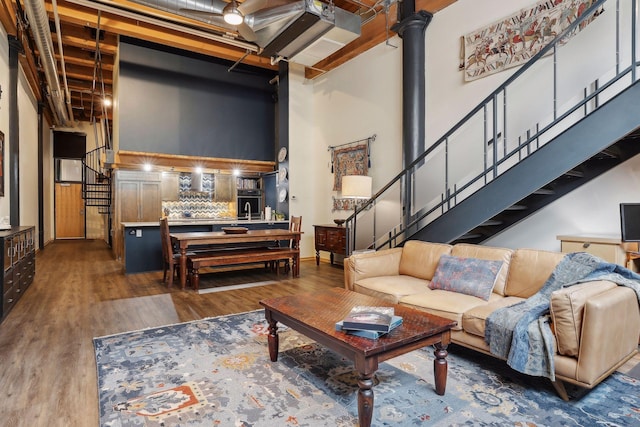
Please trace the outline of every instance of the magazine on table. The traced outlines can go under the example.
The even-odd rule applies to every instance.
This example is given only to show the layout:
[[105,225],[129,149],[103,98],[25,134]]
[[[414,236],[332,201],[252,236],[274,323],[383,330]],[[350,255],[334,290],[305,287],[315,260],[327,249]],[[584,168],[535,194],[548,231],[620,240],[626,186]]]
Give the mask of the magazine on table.
[[[337,321],[335,327],[336,331],[342,331],[349,334],[361,337],[372,339],[377,339],[386,334],[387,332],[378,331],[370,330],[346,329],[343,326],[343,321]],[[389,327],[389,332],[402,324],[402,317],[394,315],[392,319],[391,323]]]
[[348,330],[362,330],[371,331],[388,332],[392,329],[390,327],[393,320],[394,312],[394,308],[392,307],[364,306],[355,306],[350,312],[342,321],[342,328]]

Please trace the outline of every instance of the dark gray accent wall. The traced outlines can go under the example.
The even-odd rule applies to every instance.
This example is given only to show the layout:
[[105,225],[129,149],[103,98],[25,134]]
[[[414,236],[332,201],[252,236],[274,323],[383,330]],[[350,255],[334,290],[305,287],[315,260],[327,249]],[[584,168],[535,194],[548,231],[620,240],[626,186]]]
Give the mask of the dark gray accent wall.
[[120,68],[118,94],[120,127],[119,134],[119,146],[120,150],[251,160],[274,160],[276,129],[277,87],[268,83],[278,72],[240,66],[229,72],[232,63],[219,63],[204,57],[185,56],[175,51],[164,51],[148,45],[135,44],[130,39],[120,43]]

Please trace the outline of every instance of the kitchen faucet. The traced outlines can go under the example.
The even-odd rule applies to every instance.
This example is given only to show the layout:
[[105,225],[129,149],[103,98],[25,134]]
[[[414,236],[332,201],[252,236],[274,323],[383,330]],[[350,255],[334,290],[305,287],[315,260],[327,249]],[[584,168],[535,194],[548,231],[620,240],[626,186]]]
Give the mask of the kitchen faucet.
[[247,217],[250,221],[251,219],[251,204],[248,202],[247,201],[244,207],[244,208],[247,212]]

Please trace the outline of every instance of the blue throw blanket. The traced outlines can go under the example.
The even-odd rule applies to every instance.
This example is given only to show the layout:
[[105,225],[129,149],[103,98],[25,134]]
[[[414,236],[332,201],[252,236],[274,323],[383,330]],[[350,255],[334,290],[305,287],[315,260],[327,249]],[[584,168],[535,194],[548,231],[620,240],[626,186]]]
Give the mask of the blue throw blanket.
[[549,306],[551,293],[556,290],[579,283],[598,280],[608,280],[623,286],[633,288],[640,302],[640,275],[616,264],[608,263],[597,257],[583,252],[567,254],[556,267],[541,289],[535,294],[523,302],[493,311],[486,320],[485,339],[489,345],[491,353],[506,360],[508,365],[520,372],[535,376],[543,376],[555,381],[554,356],[555,352],[553,334],[550,327]]

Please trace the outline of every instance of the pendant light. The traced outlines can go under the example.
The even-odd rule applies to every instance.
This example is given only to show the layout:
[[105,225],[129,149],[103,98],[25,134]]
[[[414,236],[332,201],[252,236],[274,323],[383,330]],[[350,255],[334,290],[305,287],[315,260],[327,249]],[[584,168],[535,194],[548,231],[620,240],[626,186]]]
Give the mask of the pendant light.
[[242,13],[238,9],[238,4],[235,0],[233,0],[223,8],[223,17],[224,21],[231,25],[240,25],[244,19]]

